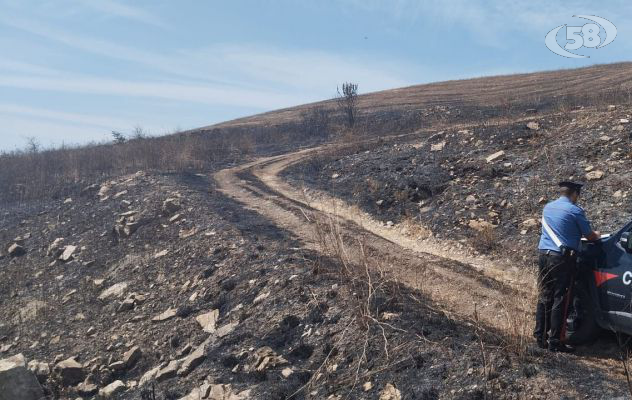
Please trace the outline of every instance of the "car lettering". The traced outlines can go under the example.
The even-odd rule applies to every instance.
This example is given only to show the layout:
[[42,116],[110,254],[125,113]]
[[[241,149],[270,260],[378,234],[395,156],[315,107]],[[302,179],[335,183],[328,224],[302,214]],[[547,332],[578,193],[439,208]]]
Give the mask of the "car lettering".
[[632,284],[632,273],[631,271],[627,271],[623,274],[622,278],[623,282],[625,285],[629,285]]

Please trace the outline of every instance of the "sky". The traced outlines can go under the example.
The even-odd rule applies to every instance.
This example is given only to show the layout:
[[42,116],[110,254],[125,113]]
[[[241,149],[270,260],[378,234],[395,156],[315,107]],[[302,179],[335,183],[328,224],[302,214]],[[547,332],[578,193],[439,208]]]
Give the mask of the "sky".
[[[0,152],[24,148],[31,137],[45,147],[107,141],[113,129],[128,134],[138,127],[152,135],[161,135],[285,107],[332,98],[341,82],[358,82],[360,93],[444,80],[574,67],[631,60],[632,34],[632,2],[627,1],[455,0],[224,0],[134,1],[112,0],[0,0]],[[619,31],[616,40],[604,48],[577,50],[591,58],[574,59],[558,56],[544,47],[545,34],[559,25],[582,25],[588,21],[572,17],[582,15],[597,15],[612,21]]]

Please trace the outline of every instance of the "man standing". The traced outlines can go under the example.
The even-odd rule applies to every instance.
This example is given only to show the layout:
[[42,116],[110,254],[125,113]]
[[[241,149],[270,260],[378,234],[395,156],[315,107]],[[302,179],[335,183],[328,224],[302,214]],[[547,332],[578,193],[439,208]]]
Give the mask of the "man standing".
[[600,240],[600,234],[592,230],[583,209],[576,205],[583,185],[567,181],[558,183],[561,189],[561,197],[549,203],[544,207],[542,219],[542,232],[539,244],[539,272],[538,277],[539,295],[536,312],[536,325],[534,334],[539,346],[554,352],[570,352],[574,349],[564,344],[561,336],[565,315],[565,298],[573,272],[576,267],[577,252],[579,251],[582,237],[590,241]]

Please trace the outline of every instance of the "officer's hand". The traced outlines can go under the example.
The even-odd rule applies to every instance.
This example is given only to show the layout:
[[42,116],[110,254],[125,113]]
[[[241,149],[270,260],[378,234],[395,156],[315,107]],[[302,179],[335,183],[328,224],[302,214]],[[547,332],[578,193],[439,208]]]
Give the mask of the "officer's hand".
[[593,231],[592,233],[586,236],[586,239],[589,241],[596,241],[600,240],[601,236],[600,232],[596,231]]

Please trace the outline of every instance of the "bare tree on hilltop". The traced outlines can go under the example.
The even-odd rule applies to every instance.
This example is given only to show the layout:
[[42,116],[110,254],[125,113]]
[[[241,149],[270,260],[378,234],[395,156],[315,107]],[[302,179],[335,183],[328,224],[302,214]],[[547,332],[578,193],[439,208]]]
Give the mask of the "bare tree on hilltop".
[[344,114],[347,124],[348,128],[353,128],[355,124],[355,121],[357,113],[357,107],[358,85],[354,83],[347,82],[342,84],[342,93],[338,87],[337,90],[337,102],[339,110]]

